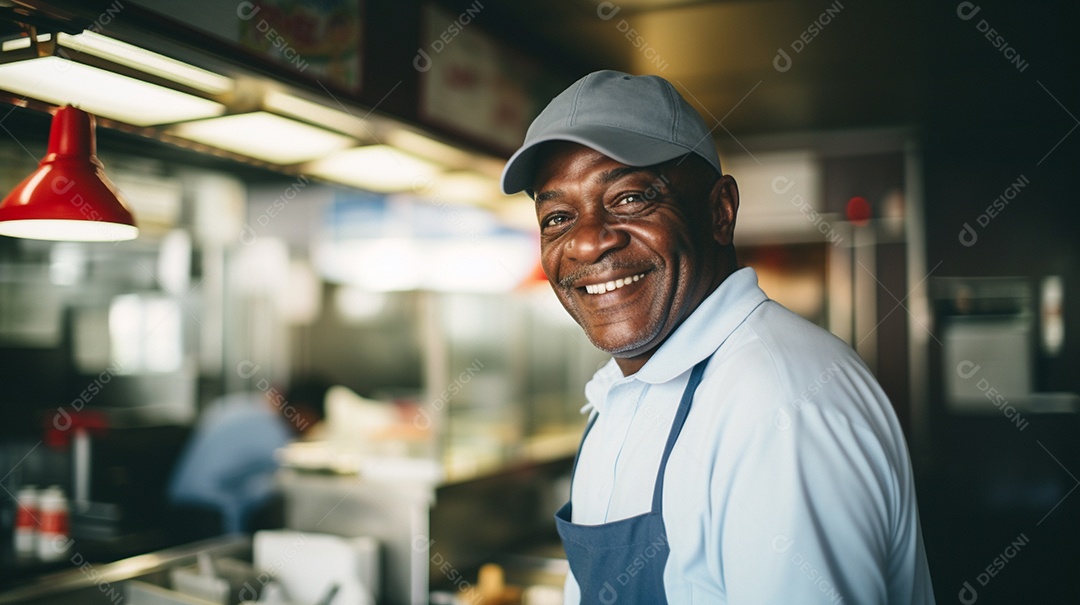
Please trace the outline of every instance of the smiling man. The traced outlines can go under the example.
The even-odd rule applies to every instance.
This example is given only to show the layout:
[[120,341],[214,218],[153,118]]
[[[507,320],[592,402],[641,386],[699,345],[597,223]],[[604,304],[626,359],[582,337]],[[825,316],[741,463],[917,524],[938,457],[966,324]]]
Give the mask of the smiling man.
[[571,499],[555,516],[571,568],[565,588],[567,603],[933,603],[933,595],[920,531],[909,456],[893,410],[871,373],[848,345],[765,297],[751,268],[738,268],[733,241],[739,198],[736,182],[722,172],[709,127],[665,79],[603,70],[584,77],[551,101],[530,127],[524,143],[505,166],[502,185],[506,194],[526,190],[534,198],[541,231],[541,263],[558,298],[594,344],[614,357],[585,387],[591,413],[575,466]]

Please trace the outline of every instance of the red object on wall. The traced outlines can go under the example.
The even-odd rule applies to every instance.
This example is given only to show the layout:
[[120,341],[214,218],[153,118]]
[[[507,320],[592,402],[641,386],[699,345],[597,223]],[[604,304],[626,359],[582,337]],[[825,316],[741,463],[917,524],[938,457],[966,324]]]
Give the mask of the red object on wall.
[[846,208],[846,216],[849,221],[859,226],[865,226],[871,217],[871,208],[866,198],[859,196],[854,196],[848,202]]

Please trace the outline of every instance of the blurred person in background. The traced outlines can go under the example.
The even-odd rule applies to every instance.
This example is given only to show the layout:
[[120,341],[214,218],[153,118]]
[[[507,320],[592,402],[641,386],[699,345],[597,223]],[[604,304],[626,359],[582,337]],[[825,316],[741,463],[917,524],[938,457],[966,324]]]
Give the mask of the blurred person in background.
[[295,380],[286,392],[270,387],[262,391],[234,393],[213,401],[202,413],[173,471],[168,491],[174,535],[181,542],[227,533],[249,532],[274,525],[273,510],[278,501],[274,475],[279,467],[274,453],[296,439],[309,437],[325,416],[325,400],[329,384],[318,379]]

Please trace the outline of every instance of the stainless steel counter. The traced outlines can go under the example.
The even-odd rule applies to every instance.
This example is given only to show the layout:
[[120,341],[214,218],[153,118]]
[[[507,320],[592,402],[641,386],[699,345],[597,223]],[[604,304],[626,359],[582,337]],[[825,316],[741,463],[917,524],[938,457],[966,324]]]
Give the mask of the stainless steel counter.
[[197,554],[205,552],[215,557],[232,557],[246,559],[250,557],[251,541],[248,536],[236,535],[214,538],[136,556],[109,563],[90,563],[80,554],[76,542],[68,556],[71,566],[69,570],[39,576],[29,584],[0,593],[0,604],[41,605],[64,605],[68,604],[89,605],[97,603],[117,603],[123,601],[123,582],[138,579],[154,582],[164,577],[169,569],[195,564]]

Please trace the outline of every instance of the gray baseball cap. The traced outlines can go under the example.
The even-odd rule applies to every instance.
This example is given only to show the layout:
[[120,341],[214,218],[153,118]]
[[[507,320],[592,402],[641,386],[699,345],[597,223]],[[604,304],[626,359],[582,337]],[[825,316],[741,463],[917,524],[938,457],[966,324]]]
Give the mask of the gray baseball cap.
[[538,149],[543,142],[558,140],[575,142],[590,147],[619,162],[631,166],[650,166],[694,152],[722,174],[718,155],[708,128],[700,116],[668,81],[658,76],[633,76],[617,71],[606,70],[589,73],[553,99],[529,127],[523,144],[508,161],[502,174],[501,186],[504,193],[511,194],[533,187]]

